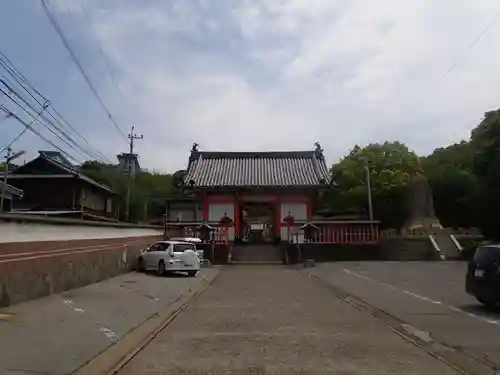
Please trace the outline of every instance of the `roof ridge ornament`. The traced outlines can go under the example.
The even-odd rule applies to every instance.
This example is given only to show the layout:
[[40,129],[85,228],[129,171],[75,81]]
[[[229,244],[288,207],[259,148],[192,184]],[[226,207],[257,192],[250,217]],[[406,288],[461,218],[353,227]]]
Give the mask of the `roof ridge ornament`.
[[199,148],[199,144],[195,142],[196,143],[193,143],[192,147],[191,152],[197,152],[199,151],[198,146]]
[[323,151],[324,151],[322,147],[321,146],[319,141],[317,141],[313,144],[315,145],[315,149],[314,151],[315,155],[319,160],[323,161],[324,159]]

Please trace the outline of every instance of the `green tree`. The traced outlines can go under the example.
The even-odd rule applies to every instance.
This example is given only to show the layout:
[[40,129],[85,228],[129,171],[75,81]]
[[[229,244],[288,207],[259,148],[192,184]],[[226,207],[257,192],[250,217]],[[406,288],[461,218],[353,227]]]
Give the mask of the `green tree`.
[[480,124],[472,131],[471,138],[471,144],[475,151],[473,165],[473,169],[480,182],[480,200],[478,200],[478,205],[480,212],[480,225],[484,235],[489,238],[496,240],[500,240],[500,234],[498,222],[498,213],[500,209],[500,110],[494,110],[486,113]]
[[[135,177],[131,182],[130,218],[132,222],[142,222],[152,218],[160,217],[164,213],[165,198],[171,197],[173,192],[172,185],[172,175],[168,174],[163,174],[144,170],[137,173]],[[109,187],[119,196],[120,218],[124,221],[125,207],[125,202],[128,184],[128,178],[120,169],[117,165],[99,163],[94,161],[84,162],[80,168],[82,173]]]
[[406,218],[407,214],[405,199],[408,184],[413,176],[422,170],[418,156],[403,144],[399,142],[386,142],[381,144],[375,143],[362,148],[356,145],[346,157],[332,167],[332,175],[337,185],[335,191],[330,195],[329,204],[332,210],[348,212],[368,212],[366,172],[368,168],[371,180],[374,214],[375,218],[381,220],[384,227],[400,227]]
[[440,220],[443,226],[448,227],[469,227],[478,225],[478,211],[477,202],[479,195],[479,182],[477,176],[473,173],[474,149],[470,142],[463,141],[444,148],[438,148],[430,155],[422,159],[422,164],[426,175],[433,192],[436,215]]

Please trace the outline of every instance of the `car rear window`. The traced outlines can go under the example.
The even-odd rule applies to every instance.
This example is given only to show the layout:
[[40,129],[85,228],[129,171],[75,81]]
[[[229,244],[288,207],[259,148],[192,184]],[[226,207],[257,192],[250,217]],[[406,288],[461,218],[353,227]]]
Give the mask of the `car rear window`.
[[500,261],[500,247],[492,246],[480,246],[476,251],[474,255],[474,260],[477,262],[483,262]]
[[196,250],[196,246],[190,243],[184,243],[182,244],[174,244],[174,252],[183,252],[187,250]]

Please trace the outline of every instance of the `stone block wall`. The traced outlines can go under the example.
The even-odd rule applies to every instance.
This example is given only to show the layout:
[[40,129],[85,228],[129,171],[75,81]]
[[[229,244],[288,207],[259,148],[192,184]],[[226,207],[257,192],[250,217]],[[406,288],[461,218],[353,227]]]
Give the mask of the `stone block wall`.
[[422,236],[420,237],[397,237],[387,238],[382,241],[380,245],[381,247],[381,258],[385,260],[404,261],[438,260],[439,260],[439,255],[435,250],[430,240],[427,236]]
[[286,260],[290,264],[296,264],[299,260],[299,250],[301,262],[307,259],[313,259],[318,262],[336,261],[375,260],[381,260],[381,249],[379,245],[351,245],[329,244],[303,243],[298,246],[295,244],[291,244],[284,242],[280,246],[282,247]]

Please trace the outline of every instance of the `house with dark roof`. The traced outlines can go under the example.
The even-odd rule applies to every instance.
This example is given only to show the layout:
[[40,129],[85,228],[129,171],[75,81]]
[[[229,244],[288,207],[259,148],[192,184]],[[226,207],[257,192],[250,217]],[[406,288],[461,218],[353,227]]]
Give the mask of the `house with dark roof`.
[[[196,205],[188,218],[208,222],[219,222],[223,217],[231,219],[232,223],[229,235],[230,240],[241,238],[247,239],[251,237],[260,241],[270,242],[286,236],[287,227],[283,221],[285,217],[292,216],[297,221],[308,221],[312,216],[319,193],[330,188],[333,183],[321,148],[318,143],[315,150],[307,151],[234,152],[200,151],[195,143],[191,152],[183,180],[185,191],[190,192]],[[177,211],[177,221],[184,221]],[[172,212],[166,217],[172,220]]]
[[[20,189],[18,189],[11,185],[7,184],[0,180],[0,199],[3,199],[3,212],[10,212],[14,207],[18,200],[22,198],[24,192]],[[2,178],[3,180],[3,175]]]
[[113,200],[115,195],[111,189],[82,174],[77,166],[73,165],[66,157],[59,152],[53,151],[39,151],[38,157],[15,169],[8,177],[9,183],[24,192],[23,198],[15,210],[26,213],[64,216],[82,218],[110,218],[114,217]]

